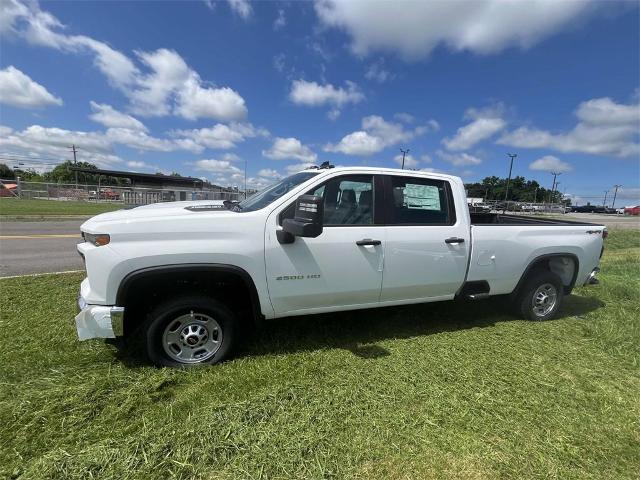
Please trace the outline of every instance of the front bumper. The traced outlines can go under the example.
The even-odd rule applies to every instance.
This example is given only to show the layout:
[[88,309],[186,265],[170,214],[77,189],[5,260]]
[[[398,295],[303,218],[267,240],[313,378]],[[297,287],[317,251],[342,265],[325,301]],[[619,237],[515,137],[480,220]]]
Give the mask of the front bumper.
[[78,299],[78,313],[75,318],[76,328],[79,340],[85,340],[95,338],[113,338],[123,335],[123,324],[124,308],[115,306],[88,305],[81,295]]

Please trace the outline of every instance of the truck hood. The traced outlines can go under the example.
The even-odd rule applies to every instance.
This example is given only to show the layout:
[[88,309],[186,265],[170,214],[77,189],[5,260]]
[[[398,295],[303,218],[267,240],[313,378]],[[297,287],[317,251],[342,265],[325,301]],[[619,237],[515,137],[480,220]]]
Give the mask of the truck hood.
[[[214,214],[216,217],[235,216],[239,213],[229,211],[224,205],[223,200],[201,200],[199,201],[186,201],[159,203],[147,205],[100,214],[91,218],[81,225],[81,230],[92,233],[109,233],[112,229],[130,231],[145,228],[144,225],[160,221],[164,223],[186,220],[196,220],[200,217],[209,217]],[[129,224],[129,228],[121,228]]]

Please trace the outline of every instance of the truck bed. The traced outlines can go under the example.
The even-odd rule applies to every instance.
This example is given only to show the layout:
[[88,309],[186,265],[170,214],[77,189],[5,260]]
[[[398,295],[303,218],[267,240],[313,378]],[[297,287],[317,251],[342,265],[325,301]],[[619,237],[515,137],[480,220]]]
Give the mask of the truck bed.
[[513,215],[494,213],[470,213],[471,225],[476,225],[515,226],[524,226],[528,225],[545,226],[598,226],[597,224],[564,220],[553,218],[544,218],[521,215]]

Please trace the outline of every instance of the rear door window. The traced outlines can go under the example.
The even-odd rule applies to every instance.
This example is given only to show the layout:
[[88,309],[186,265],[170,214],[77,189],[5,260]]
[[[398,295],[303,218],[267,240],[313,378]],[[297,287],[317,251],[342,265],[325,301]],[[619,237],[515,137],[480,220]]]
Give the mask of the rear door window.
[[455,223],[455,211],[449,183],[443,180],[414,177],[391,176],[389,183],[391,191],[390,197],[387,201],[388,223],[394,225],[451,225]]

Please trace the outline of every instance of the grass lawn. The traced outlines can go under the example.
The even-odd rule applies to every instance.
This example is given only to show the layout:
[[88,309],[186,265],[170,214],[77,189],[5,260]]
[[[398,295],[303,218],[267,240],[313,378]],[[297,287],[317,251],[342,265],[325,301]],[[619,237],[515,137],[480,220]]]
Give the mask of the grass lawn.
[[2,198],[0,201],[0,219],[4,216],[53,216],[76,215],[94,215],[123,208],[122,204],[99,203],[84,201],[66,201],[44,200],[35,200],[11,198]]
[[232,360],[216,367],[182,371],[152,368],[100,341],[77,342],[72,321],[80,274],[0,280],[0,478],[84,479],[291,478],[449,478],[460,479],[531,478],[590,479],[637,478],[640,465],[640,231],[614,231],[609,239],[598,286],[576,289],[557,320],[541,323],[515,320],[500,309],[500,300],[468,304],[446,303],[287,319],[273,321]]

